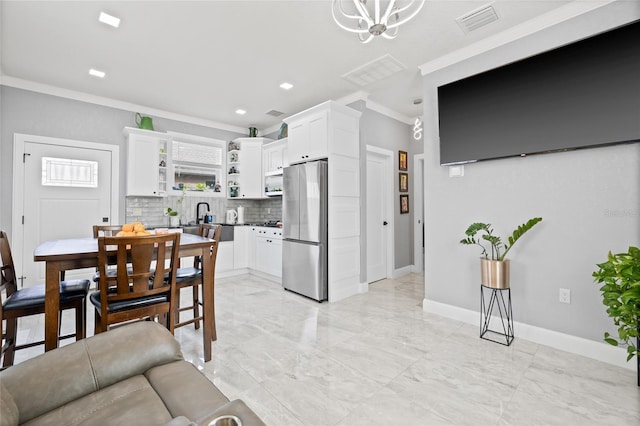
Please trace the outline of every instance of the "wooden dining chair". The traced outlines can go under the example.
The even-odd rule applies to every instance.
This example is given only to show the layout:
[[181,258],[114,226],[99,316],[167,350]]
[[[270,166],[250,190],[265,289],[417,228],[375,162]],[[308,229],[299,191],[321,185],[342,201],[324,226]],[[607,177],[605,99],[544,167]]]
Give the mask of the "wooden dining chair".
[[[173,307],[176,289],[175,277],[178,261],[180,234],[174,234],[128,237],[98,237],[98,245],[99,291],[92,293],[89,299],[95,308],[95,334],[108,330],[109,325],[139,319],[158,318],[164,322],[169,330],[173,333],[175,317]],[[106,274],[107,268],[111,263],[116,265],[116,275]],[[169,260],[168,265],[165,259]]]
[[[97,239],[97,238],[105,236],[111,237],[112,236],[116,236],[117,233],[122,230],[122,225],[93,225],[93,238]],[[93,276],[92,281],[98,284],[100,275],[100,274],[97,268]],[[110,269],[108,273],[115,273],[114,269]]]
[[[17,340],[18,318],[45,313],[45,284],[25,287],[18,289],[15,270],[8,238],[4,231],[0,231],[0,253],[2,264],[0,271],[0,282],[1,292],[6,294],[6,298],[0,306],[0,322],[3,327],[2,339],[3,343],[1,351],[3,368],[13,365],[16,350],[24,349],[35,346],[44,344],[44,340],[18,345]],[[90,280],[70,280],[60,282],[60,310],[75,309],[75,333],[59,337],[59,339],[74,337],[78,340],[85,338],[86,330],[86,299],[90,284]]]
[[[176,301],[176,321],[175,328],[181,327],[189,324],[194,323],[195,329],[199,329],[201,320],[203,320],[203,314],[200,314],[200,308],[202,305],[202,301],[200,297],[200,292],[203,281],[202,276],[202,269],[201,265],[202,261],[200,256],[195,256],[193,267],[186,267],[178,268],[176,275],[177,296]],[[215,274],[215,263],[222,226],[213,224],[200,224],[199,235],[214,240],[212,256],[213,274]],[[192,301],[191,305],[184,307],[180,307],[180,289],[192,287]],[[193,310],[193,318],[185,321],[180,322],[180,312]],[[213,333],[215,336],[215,305],[212,312],[214,328]],[[215,277],[213,281],[215,284]]]
[[115,236],[118,232],[122,230],[122,225],[93,225],[93,238],[98,238],[104,236]]

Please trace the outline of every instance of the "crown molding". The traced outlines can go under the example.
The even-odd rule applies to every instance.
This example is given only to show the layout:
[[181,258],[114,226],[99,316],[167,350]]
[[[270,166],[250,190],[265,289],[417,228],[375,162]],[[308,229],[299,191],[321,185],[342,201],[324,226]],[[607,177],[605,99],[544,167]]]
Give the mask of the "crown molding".
[[[134,112],[138,112],[154,116],[227,131],[244,134],[247,129],[222,123],[175,113],[146,106],[71,90],[0,74],[0,85],[26,90],[103,106]],[[366,108],[409,125],[413,123],[414,119],[369,99],[369,93],[362,91],[358,91],[335,100],[338,104],[347,105],[359,101],[365,102]],[[259,131],[262,135],[278,131],[282,125],[278,124]]]
[[389,108],[374,101],[368,100],[366,102],[366,107],[371,110],[372,110],[408,125],[412,125],[415,119],[407,116],[403,114]]
[[358,91],[335,100],[340,104],[347,105],[359,101],[364,101],[367,109],[374,111],[391,118],[409,125],[413,124],[415,119],[407,116],[383,105],[369,99],[370,93],[363,91]]
[[364,91],[357,91],[342,97],[335,100],[336,102],[345,106],[358,101],[362,101],[366,102],[370,94]]
[[27,90],[40,93],[94,104],[134,112],[138,112],[154,116],[217,129],[243,134],[247,131],[245,128],[235,126],[223,123],[175,113],[146,106],[80,92],[61,88],[5,75],[0,75],[0,85]]

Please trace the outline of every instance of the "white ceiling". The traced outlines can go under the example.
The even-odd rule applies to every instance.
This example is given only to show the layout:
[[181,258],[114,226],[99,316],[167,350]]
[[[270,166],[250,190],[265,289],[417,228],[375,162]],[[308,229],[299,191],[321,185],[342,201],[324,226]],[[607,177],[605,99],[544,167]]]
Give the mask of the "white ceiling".
[[[497,0],[492,3],[500,19],[467,35],[454,19],[486,4],[490,1],[429,0],[418,16],[401,28],[397,39],[387,40],[379,37],[363,46],[354,35],[339,28],[331,18],[331,1],[177,1],[6,1],[1,2],[2,23],[1,70],[3,78],[38,83],[192,117],[244,128],[254,126],[263,129],[277,127],[283,118],[329,99],[338,99],[360,91],[368,92],[370,100],[410,119],[419,112],[412,101],[422,96],[418,66],[564,5],[570,0]],[[372,85],[360,87],[342,78],[344,74],[389,53],[407,69]],[[121,18],[120,28],[114,29],[96,21],[101,10]],[[98,79],[87,74],[90,67],[106,71],[106,78]],[[275,118],[264,113],[273,109],[283,112],[283,116]],[[285,80],[295,87],[287,92],[278,87]],[[242,117],[233,112],[240,107],[248,113]]]

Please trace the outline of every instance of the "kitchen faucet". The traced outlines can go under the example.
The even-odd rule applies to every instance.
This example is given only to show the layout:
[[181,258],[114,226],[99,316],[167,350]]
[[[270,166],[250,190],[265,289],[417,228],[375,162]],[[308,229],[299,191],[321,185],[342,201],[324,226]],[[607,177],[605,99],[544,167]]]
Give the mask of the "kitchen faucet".
[[206,209],[205,213],[210,212],[210,208],[209,203],[205,202],[198,202],[196,208],[196,224],[198,224],[202,221],[204,222],[200,215],[200,207],[201,205],[205,205],[207,210]]

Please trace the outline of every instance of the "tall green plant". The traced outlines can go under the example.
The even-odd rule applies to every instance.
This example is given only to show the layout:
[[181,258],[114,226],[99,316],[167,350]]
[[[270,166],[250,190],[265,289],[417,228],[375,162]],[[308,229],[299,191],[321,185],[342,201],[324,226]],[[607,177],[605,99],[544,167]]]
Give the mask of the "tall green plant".
[[[512,235],[508,237],[508,243],[503,243],[501,238],[493,234],[493,229],[491,224],[481,223],[474,223],[469,226],[465,232],[466,237],[459,242],[465,245],[477,245],[481,247],[483,256],[492,260],[496,260],[503,261],[507,253],[522,236],[534,226],[542,220],[539,216],[531,219],[519,226],[513,231]],[[491,256],[490,257],[486,247],[482,244],[483,240],[489,243]],[[480,238],[476,238],[476,235],[481,232]]]
[[[603,304],[607,307],[606,311],[618,328],[618,339],[612,337],[608,332],[604,332],[604,340],[608,343],[615,346],[622,344],[626,346],[627,352],[627,362],[635,356],[640,357],[640,350],[639,345],[640,335],[640,248],[631,246],[626,253],[613,254],[609,251],[607,262],[597,264],[598,270],[593,273],[596,282],[605,284],[599,289],[602,293]],[[639,373],[639,386],[640,384],[640,370]]]

